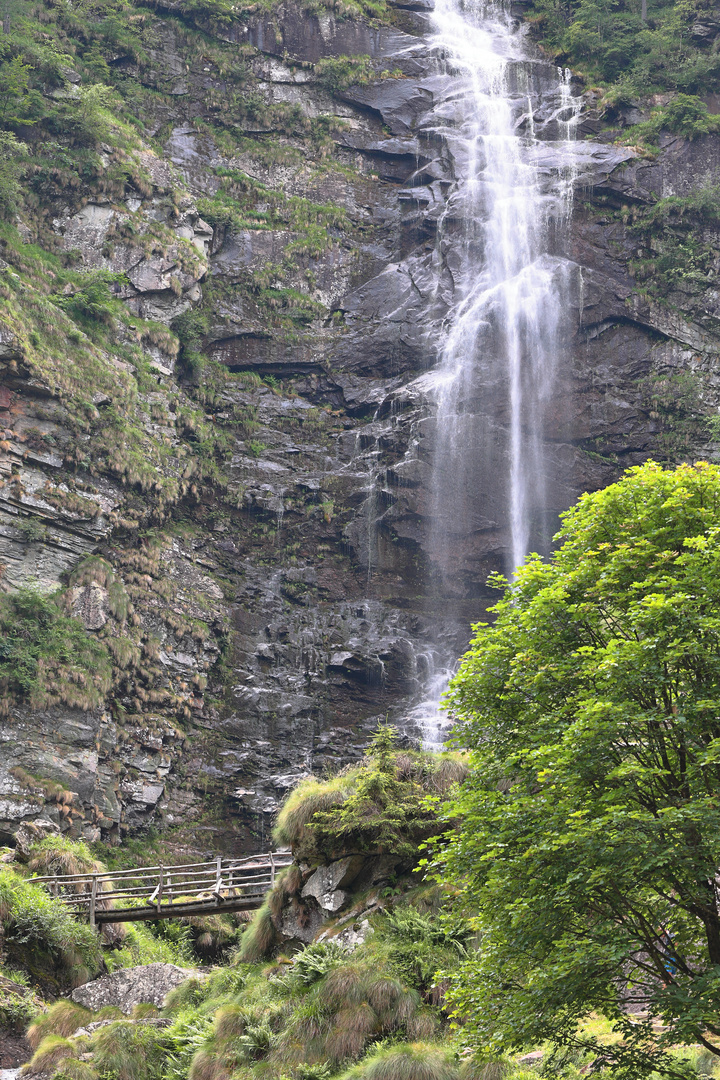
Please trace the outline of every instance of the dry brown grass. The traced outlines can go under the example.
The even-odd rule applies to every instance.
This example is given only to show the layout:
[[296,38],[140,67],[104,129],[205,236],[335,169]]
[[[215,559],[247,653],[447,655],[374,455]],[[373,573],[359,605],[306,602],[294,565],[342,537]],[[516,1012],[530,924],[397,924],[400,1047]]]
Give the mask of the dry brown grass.
[[242,962],[256,962],[270,952],[277,939],[276,931],[272,921],[272,915],[267,900],[257,912],[253,921],[242,936],[238,952],[238,959]]
[[68,1000],[59,1000],[49,1007],[47,1012],[39,1016],[28,1028],[27,1037],[34,1051],[48,1035],[54,1035],[66,1038],[85,1025],[92,1018],[92,1013],[87,1009]]
[[309,778],[301,783],[291,792],[281,810],[273,834],[274,841],[280,846],[290,846],[294,849],[304,843],[312,843],[312,831],[308,828],[308,824],[317,812],[330,810],[342,804],[352,792],[359,771],[356,767],[344,770],[330,781],[320,781],[315,778]]
[[199,1049],[193,1058],[188,1075],[188,1080],[229,1080],[230,1071],[226,1063],[212,1046]]
[[76,1048],[72,1042],[60,1035],[50,1034],[43,1038],[30,1061],[23,1068],[21,1075],[26,1078],[41,1073],[53,1072],[62,1060],[75,1054]]

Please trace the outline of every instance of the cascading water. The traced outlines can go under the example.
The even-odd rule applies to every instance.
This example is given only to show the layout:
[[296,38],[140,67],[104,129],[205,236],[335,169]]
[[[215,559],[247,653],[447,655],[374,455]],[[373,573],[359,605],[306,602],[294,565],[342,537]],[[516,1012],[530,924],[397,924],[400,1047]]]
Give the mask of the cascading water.
[[[450,154],[456,181],[439,224],[435,254],[438,304],[450,302],[438,366],[422,380],[436,412],[430,498],[430,551],[436,569],[438,596],[464,596],[464,572],[494,545],[496,552],[505,552],[504,569],[510,576],[532,547],[547,547],[547,465],[543,448],[548,431],[548,409],[563,341],[564,315],[576,266],[561,255],[563,231],[571,210],[574,173],[571,140],[579,109],[563,72],[530,58],[523,33],[503,10],[464,0],[435,0],[435,42],[448,80],[425,128]],[[415,715],[430,747],[442,743],[442,715],[437,708],[438,676]]]
[[[527,554],[535,516],[545,505],[545,474],[541,439],[546,405],[550,397],[559,352],[564,306],[572,264],[551,252],[571,206],[572,177],[571,154],[560,171],[541,168],[533,120],[533,66],[526,54],[523,31],[515,30],[501,11],[455,0],[438,0],[435,10],[436,43],[456,77],[453,88],[435,110],[436,131],[443,136],[454,159],[458,181],[438,233],[438,258],[444,270],[448,260],[442,246],[450,238],[454,264],[451,268],[455,298],[446,326],[447,336],[435,375],[437,429],[433,466],[432,551],[443,573],[454,573],[453,535],[485,529],[496,519],[507,528],[510,574]],[[497,505],[479,520],[471,494],[477,485],[477,465],[503,472],[507,506]],[[554,90],[556,127],[566,141],[576,113],[563,73],[559,71]],[[481,411],[492,420],[486,439],[493,444],[485,462],[467,449],[478,446],[476,401],[491,394],[495,406]]]

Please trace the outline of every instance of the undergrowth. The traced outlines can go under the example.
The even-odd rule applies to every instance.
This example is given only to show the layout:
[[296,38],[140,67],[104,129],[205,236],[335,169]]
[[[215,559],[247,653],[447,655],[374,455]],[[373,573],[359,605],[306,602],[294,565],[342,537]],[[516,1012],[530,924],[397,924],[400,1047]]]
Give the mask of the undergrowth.
[[57,704],[90,710],[101,704],[111,685],[111,662],[106,647],[87,635],[80,621],[64,615],[56,598],[44,595],[31,588],[23,588],[11,594],[0,594],[0,716],[7,715],[13,701],[41,709]]

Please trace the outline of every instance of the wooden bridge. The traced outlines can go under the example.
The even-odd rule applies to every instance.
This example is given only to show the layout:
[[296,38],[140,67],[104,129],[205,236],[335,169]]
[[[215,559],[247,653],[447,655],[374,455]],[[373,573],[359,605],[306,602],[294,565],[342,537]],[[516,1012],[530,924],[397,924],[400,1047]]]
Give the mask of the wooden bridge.
[[277,871],[293,863],[290,852],[277,852],[248,857],[240,860],[216,858],[212,861],[168,867],[161,865],[107,873],[32,877],[32,884],[41,884],[77,915],[87,917],[91,925],[129,921],[143,921],[255,909],[261,905],[268,890],[274,886]]

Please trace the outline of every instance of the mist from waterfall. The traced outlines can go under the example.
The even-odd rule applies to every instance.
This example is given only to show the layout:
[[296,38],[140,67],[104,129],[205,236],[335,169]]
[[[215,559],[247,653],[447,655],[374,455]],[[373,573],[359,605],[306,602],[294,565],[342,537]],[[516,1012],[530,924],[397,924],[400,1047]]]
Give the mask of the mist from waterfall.
[[[532,547],[546,545],[550,536],[543,536],[543,512],[546,507],[547,472],[543,449],[548,405],[553,391],[574,264],[557,254],[572,206],[573,171],[570,145],[579,112],[564,72],[531,60],[522,31],[502,9],[466,0],[437,0],[434,13],[435,41],[445,73],[453,76],[431,116],[433,134],[443,140],[453,160],[456,182],[439,225],[435,254],[438,302],[448,295],[447,277],[451,275],[451,303],[438,365],[426,379],[436,409],[430,497],[430,552],[438,575],[440,595],[463,595],[463,560],[472,559],[474,538],[495,534],[497,549],[508,552],[504,570],[511,577]],[[436,704],[451,672],[436,673],[427,688],[427,700],[414,711],[429,747],[441,746],[445,721]],[[537,139],[534,113],[541,101],[544,142]],[[550,138],[556,151],[551,166],[543,152]],[[478,503],[478,489],[497,493],[483,505]]]

